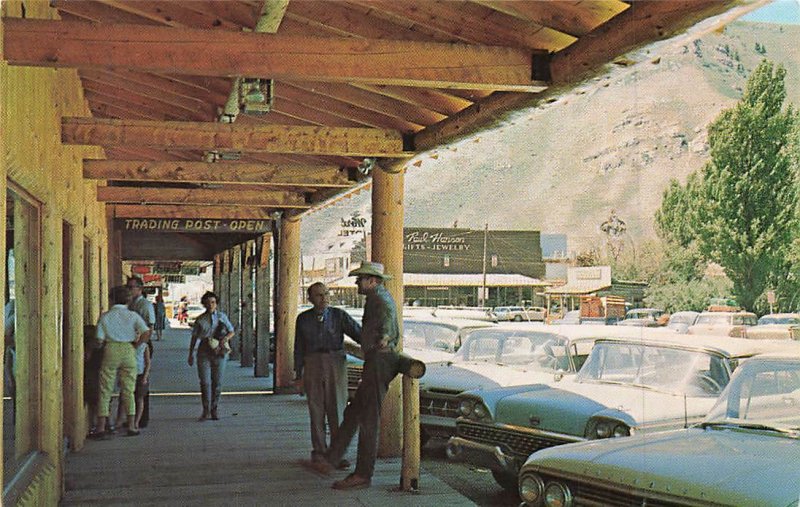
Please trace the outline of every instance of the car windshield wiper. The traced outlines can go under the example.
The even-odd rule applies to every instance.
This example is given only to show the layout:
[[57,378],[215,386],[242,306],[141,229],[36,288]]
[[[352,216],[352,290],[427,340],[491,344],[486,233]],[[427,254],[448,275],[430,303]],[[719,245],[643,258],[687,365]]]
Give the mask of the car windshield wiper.
[[698,424],[698,427],[705,429],[711,427],[727,427],[758,430],[774,432],[787,435],[796,438],[800,438],[800,428],[786,428],[769,425],[761,423],[735,422],[736,421],[706,421]]

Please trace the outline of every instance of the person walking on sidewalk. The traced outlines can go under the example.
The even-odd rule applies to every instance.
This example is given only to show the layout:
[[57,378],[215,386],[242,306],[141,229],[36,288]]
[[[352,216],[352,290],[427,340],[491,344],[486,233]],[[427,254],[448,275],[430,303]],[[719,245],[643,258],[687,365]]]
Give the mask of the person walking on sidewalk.
[[219,419],[218,412],[218,404],[221,392],[225,367],[230,349],[229,342],[234,335],[234,328],[226,314],[218,309],[218,299],[215,293],[208,291],[202,296],[201,302],[207,310],[197,318],[193,326],[188,358],[188,365],[192,366],[195,360],[194,353],[195,345],[200,342],[197,348],[197,368],[200,385],[202,404],[202,413],[198,421],[204,421],[209,418],[213,420]]
[[360,267],[350,272],[348,276],[355,276],[359,294],[366,295],[361,334],[361,346],[365,356],[362,378],[353,400],[345,409],[343,421],[332,440],[325,460],[306,462],[302,464],[324,475],[329,475],[341,461],[356,431],[359,432],[356,467],[353,473],[332,485],[333,489],[346,490],[370,487],[375,465],[382,403],[390,383],[399,372],[400,356],[396,349],[399,338],[399,327],[396,305],[390,293],[382,284],[392,276],[384,273],[384,265],[374,262],[363,262]]
[[96,335],[98,341],[105,345],[100,373],[100,391],[98,407],[98,425],[99,431],[93,434],[93,438],[102,439],[106,438],[105,428],[109,412],[110,400],[116,378],[119,373],[120,395],[120,404],[124,404],[128,425],[127,436],[135,436],[139,434],[135,421],[136,410],[134,396],[134,390],[136,382],[137,368],[135,349],[141,345],[145,346],[150,334],[150,329],[138,314],[128,309],[127,305],[130,299],[130,290],[124,286],[117,286],[112,291],[112,308],[100,316],[97,326]]
[[[312,460],[323,460],[328,448],[326,441],[326,419],[333,439],[340,423],[348,397],[346,359],[344,346],[345,333],[357,342],[361,341],[361,327],[345,310],[328,306],[328,289],[324,283],[317,282],[310,285],[307,290],[308,298],[314,306],[297,316],[294,349],[295,383],[298,388],[303,388],[306,394],[309,411],[312,448]],[[343,462],[338,465],[342,467],[350,464]]]

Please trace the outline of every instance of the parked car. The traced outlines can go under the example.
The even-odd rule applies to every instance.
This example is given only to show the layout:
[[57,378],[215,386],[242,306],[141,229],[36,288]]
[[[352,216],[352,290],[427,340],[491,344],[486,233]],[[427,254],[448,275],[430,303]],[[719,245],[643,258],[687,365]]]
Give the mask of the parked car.
[[658,329],[629,328],[643,332],[639,339],[599,339],[578,374],[555,385],[533,385],[482,392],[471,391],[461,394],[459,408],[462,416],[457,421],[456,436],[449,440],[447,450],[448,458],[491,469],[498,484],[509,490],[516,490],[518,470],[532,452],[545,448],[575,442],[628,436],[679,428],[700,421],[710,410],[740,361],[761,353],[787,349],[788,344],[800,353],[800,345],[795,342],[758,341],[712,336],[688,336]]
[[556,325],[576,325],[581,324],[580,310],[573,310],[565,313],[563,317],[559,319],[553,319],[549,324]]
[[548,313],[546,308],[542,307],[533,306],[525,309],[526,315],[526,320],[543,322],[546,320]]
[[735,312],[717,311],[706,311],[699,314],[694,325],[688,327],[688,334],[693,334],[718,335],[736,337],[744,337],[746,332],[744,328],[757,325],[757,316],[750,312],[739,311]]
[[616,336],[638,336],[642,330],[633,328],[627,329],[614,326],[570,326],[548,327],[537,324],[525,323],[500,325],[496,327],[473,331],[457,354],[447,363],[429,364],[426,374],[420,381],[420,418],[423,440],[433,437],[447,438],[455,433],[456,419],[460,414],[458,394],[468,390],[483,391],[506,386],[516,386],[534,383],[552,383],[560,381],[563,376],[573,374],[579,370],[596,340],[603,337]]
[[[403,350],[407,354],[426,363],[432,363],[452,360],[455,353],[461,346],[464,339],[472,332],[478,329],[496,326],[493,322],[485,321],[428,317],[403,318]],[[348,388],[351,398],[354,394],[360,381],[364,363],[361,359],[360,345],[346,337],[345,347],[349,355],[347,363],[348,383]]]
[[677,333],[686,334],[688,331],[689,326],[694,324],[700,312],[690,311],[679,311],[670,315],[669,320],[666,327],[673,330]]
[[778,313],[765,315],[758,319],[756,326],[748,327],[745,333],[745,337],[749,339],[789,339],[800,340],[800,314],[796,313]]
[[493,322],[498,322],[497,316],[493,312],[491,308],[481,307],[447,306],[438,306],[432,313],[433,316],[441,318],[455,318],[477,320],[483,320]]
[[665,314],[664,310],[655,308],[639,308],[635,309],[632,309],[626,312],[625,318],[616,325],[627,326],[650,327],[659,327],[663,325],[658,320]]
[[502,306],[496,307],[491,311],[496,315],[498,322],[507,321],[513,321],[520,322],[524,320],[529,320],[526,315],[524,307],[518,306]]
[[636,435],[629,438],[587,442],[546,449],[532,454],[522,468],[519,477],[519,493],[526,505],[533,507],[553,505],[667,505],[674,506],[727,505],[796,506],[800,497],[800,405],[800,358],[793,356],[762,356],[744,362],[702,423],[691,428],[654,435]]

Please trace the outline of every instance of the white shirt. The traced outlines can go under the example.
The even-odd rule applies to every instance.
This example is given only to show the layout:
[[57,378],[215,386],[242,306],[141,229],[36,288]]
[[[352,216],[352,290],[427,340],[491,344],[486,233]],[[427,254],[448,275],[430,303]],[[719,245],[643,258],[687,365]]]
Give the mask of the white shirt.
[[128,309],[126,305],[114,305],[110,310],[102,314],[98,322],[96,336],[99,341],[107,340],[116,342],[129,343],[133,342],[143,333],[149,329],[143,318],[136,313]]

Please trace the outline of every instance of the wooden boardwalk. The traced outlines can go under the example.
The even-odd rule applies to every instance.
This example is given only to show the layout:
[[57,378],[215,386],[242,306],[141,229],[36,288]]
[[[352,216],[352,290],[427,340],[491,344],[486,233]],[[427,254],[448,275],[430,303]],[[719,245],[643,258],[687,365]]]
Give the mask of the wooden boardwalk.
[[[328,479],[301,468],[299,460],[308,458],[310,449],[306,400],[296,395],[238,394],[224,395],[220,403],[220,421],[196,422],[200,410],[199,395],[163,392],[151,397],[151,424],[137,437],[116,436],[108,441],[88,441],[84,449],[67,457],[65,505],[223,505],[227,506],[284,505],[364,506],[471,505],[470,501],[443,482],[423,471],[420,480],[420,492],[399,492],[400,459],[379,459],[371,488],[345,492],[330,489],[332,481],[344,477],[347,472],[338,472]],[[156,344],[154,391],[168,391],[196,382],[193,371],[184,363],[189,333],[172,331],[163,342]],[[230,362],[226,380],[231,389],[267,386],[270,379],[252,379],[252,371]],[[348,458],[355,462],[355,443],[354,439]]]

